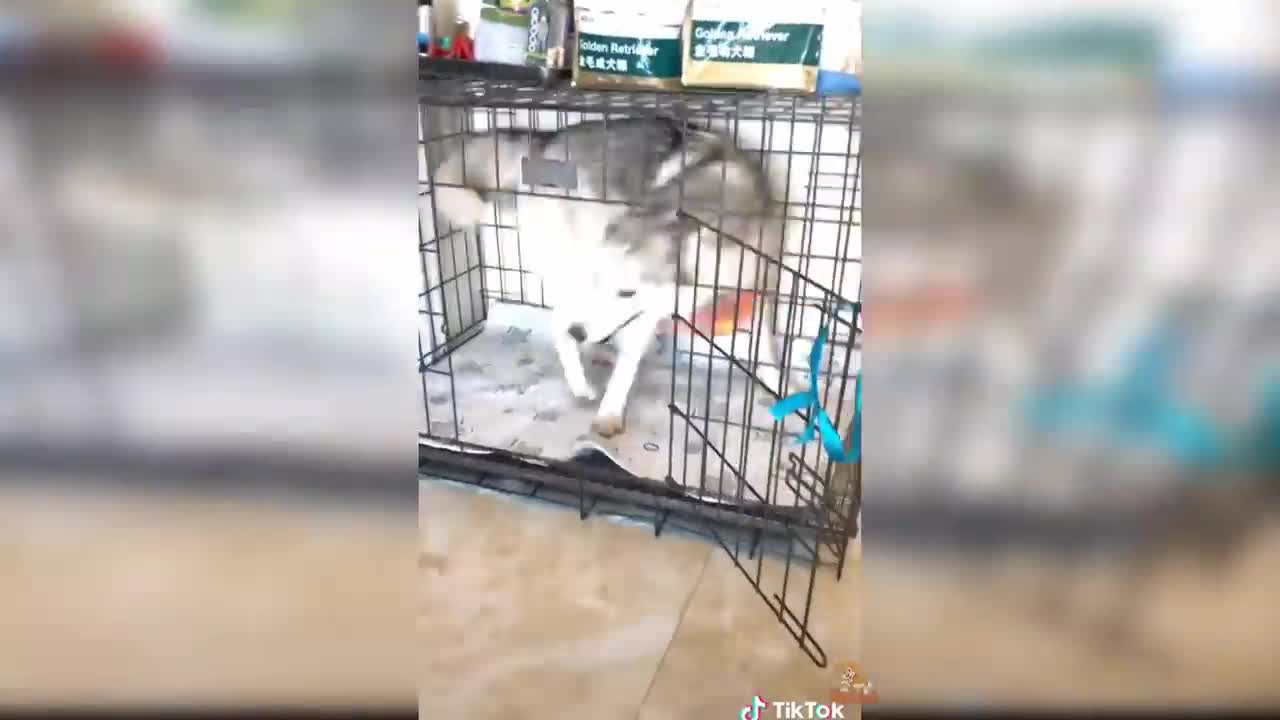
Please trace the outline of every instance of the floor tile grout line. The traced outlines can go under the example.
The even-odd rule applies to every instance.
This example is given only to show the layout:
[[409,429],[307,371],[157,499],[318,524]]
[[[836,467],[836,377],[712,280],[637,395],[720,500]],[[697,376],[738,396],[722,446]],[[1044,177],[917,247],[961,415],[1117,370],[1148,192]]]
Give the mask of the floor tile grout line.
[[704,563],[684,602],[675,627],[666,647],[655,668],[649,684],[637,707],[634,720],[638,720],[651,693],[671,648],[674,644],[698,589],[705,578],[707,570],[711,563],[715,548],[708,548]]

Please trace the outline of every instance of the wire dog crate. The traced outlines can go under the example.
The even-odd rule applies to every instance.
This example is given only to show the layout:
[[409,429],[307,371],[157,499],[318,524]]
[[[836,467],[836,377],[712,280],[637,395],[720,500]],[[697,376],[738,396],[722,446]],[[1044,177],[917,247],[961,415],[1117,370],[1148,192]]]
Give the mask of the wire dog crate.
[[[673,526],[708,536],[718,543],[814,662],[826,667],[826,653],[809,629],[817,574],[842,575],[850,541],[856,535],[860,496],[858,465],[833,461],[818,442],[799,439],[821,411],[850,443],[860,359],[861,218],[860,107],[856,99],[762,93],[661,93],[524,87],[498,82],[423,74],[419,87],[420,253],[424,284],[419,307],[419,358],[424,408],[419,445],[420,472],[575,506],[584,519],[593,512],[641,517],[653,523],[655,536]],[[607,440],[591,433],[594,408],[571,395],[545,329],[550,297],[534,268],[540,240],[519,219],[520,205],[551,198],[569,203],[624,203],[605,186],[597,197],[576,184],[578,167],[620,161],[609,146],[610,124],[639,119],[718,133],[757,161],[772,190],[770,216],[783,236],[780,253],[768,253],[763,238],[736,237],[681,206],[689,236],[679,240],[715,250],[690,270],[675,260],[672,282],[683,276],[669,317],[631,387],[624,432]],[[493,217],[471,227],[445,221],[436,202],[436,169],[477,139],[496,137],[522,138],[526,148],[519,189],[484,188]],[[599,124],[605,145],[599,157],[543,156],[553,133],[588,123]],[[749,311],[725,332],[697,320],[699,311],[725,298]],[[778,333],[780,386],[769,387],[758,374],[770,365],[761,350],[765,312]],[[781,395],[817,390],[817,403],[778,419],[770,411]],[[589,376],[609,374],[607,347],[583,346]]]

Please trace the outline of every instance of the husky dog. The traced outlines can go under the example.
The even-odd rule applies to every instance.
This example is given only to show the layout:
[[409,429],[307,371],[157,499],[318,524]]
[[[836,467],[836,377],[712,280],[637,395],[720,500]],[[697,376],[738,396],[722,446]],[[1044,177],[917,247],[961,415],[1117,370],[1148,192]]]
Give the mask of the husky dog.
[[[462,227],[495,222],[494,203],[514,192],[540,192],[538,196],[518,195],[516,216],[527,270],[541,276],[551,310],[552,333],[571,393],[590,402],[598,397],[585,375],[579,350],[583,343],[613,340],[619,352],[592,425],[593,431],[606,437],[622,432],[627,398],[639,365],[663,319],[672,315],[678,286],[696,283],[703,297],[713,289],[776,290],[783,218],[771,215],[771,187],[762,166],[725,137],[662,118],[586,122],[552,132],[501,130],[458,138],[433,176],[436,216]],[[771,298],[757,303],[756,377],[774,393],[782,393]],[[576,189],[529,188],[522,179],[523,158],[571,163],[577,175]]]

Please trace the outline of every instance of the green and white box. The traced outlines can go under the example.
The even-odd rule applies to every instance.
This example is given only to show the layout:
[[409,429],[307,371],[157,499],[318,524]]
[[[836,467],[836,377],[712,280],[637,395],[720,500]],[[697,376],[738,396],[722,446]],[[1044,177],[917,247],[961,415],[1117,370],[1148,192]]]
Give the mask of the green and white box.
[[692,0],[683,35],[683,82],[686,86],[699,87],[794,90],[813,92],[816,88],[826,16],[826,0]]
[[581,87],[620,88],[677,89],[681,86],[681,31],[687,0],[652,0],[640,10],[635,9],[640,5],[624,0],[580,0],[576,7],[577,55],[574,62],[574,83]]

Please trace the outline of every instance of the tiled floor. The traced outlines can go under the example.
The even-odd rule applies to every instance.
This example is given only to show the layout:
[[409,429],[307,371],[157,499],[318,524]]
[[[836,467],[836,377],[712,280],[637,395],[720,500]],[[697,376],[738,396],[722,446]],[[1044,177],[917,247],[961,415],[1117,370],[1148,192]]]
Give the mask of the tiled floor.
[[[827,699],[836,682],[835,668],[819,669],[801,650],[724,552],[701,539],[666,533],[656,540],[651,527],[603,517],[580,520],[574,511],[435,480],[420,484],[421,565],[424,589],[419,631],[427,648],[420,691],[421,717],[515,718],[568,717],[665,719],[735,717],[755,694],[771,699]],[[813,631],[833,661],[857,658],[860,618],[858,559],[854,553],[842,582],[822,581],[815,585]],[[806,583],[791,582],[795,593],[807,590]],[[781,568],[765,566],[766,575]]]

